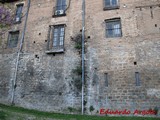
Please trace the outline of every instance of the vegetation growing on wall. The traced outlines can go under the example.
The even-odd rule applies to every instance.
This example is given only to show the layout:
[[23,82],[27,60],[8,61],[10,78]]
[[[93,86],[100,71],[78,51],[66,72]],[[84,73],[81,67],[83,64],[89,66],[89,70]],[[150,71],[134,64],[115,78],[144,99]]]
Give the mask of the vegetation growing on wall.
[[0,46],[2,43],[2,35],[5,34],[6,30],[7,32],[8,30],[13,23],[14,19],[13,15],[14,17],[14,15],[10,8],[6,5],[4,6],[5,5],[1,5],[0,8]]
[[89,111],[90,109],[91,115],[94,110],[95,110],[93,106],[90,106]]
[[80,50],[82,49],[82,35],[81,34],[77,34],[76,37],[70,39],[73,39],[71,40],[75,42],[75,49]]
[[[78,64],[78,66],[77,66],[72,70],[73,76],[73,83],[77,90],[80,92],[82,87],[82,83],[81,78],[82,72],[81,59]],[[82,44],[81,46],[82,40],[82,35],[81,34],[77,34],[74,38],[71,38],[72,42],[73,40],[75,45],[74,47],[77,51],[77,52],[81,53],[79,54],[81,58],[81,54]]]
[[2,35],[3,35],[9,30],[11,26],[14,22],[14,18],[15,14],[14,16],[15,13],[10,6],[10,4],[1,4],[0,2],[0,46],[2,43]]
[[75,69],[73,69],[73,73],[75,73],[77,75],[81,75],[82,73],[82,67],[79,65],[78,67],[77,65]]
[[74,112],[80,113],[81,111],[81,109],[74,108],[72,107],[68,107],[69,112],[72,113],[76,113]]
[[13,24],[14,20],[14,13],[8,5],[3,6],[5,5],[1,6],[0,7],[0,28],[1,28],[7,27]]

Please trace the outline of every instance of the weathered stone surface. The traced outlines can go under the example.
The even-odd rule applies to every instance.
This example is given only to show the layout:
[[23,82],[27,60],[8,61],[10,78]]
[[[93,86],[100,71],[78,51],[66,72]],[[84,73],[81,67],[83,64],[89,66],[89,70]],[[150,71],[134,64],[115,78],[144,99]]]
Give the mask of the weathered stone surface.
[[[87,83],[87,87],[86,89],[87,93],[86,97],[87,103],[87,109],[91,106],[95,107],[95,112],[101,108],[120,109],[128,109],[132,110],[139,109],[148,109],[158,107],[160,106],[160,101],[159,97],[160,83],[159,84],[160,76],[160,44],[159,25],[158,25],[160,9],[158,5],[159,5],[160,1],[155,0],[151,1],[135,0],[137,1],[129,0],[120,0],[120,9],[103,11],[103,5],[102,1],[90,0],[86,0],[86,35],[91,37],[87,40],[86,47],[87,51],[86,56],[87,60],[86,61],[87,75],[86,79]],[[104,20],[114,18],[118,18],[121,17],[122,31],[122,37],[118,38],[105,38],[105,24]],[[136,86],[135,81],[135,71],[140,73],[141,86]],[[108,73],[108,88],[105,84],[105,73]],[[92,86],[92,82],[97,83]],[[94,82],[96,78],[98,82]],[[98,75],[98,78],[95,76]]]
[[[120,9],[108,10],[103,10],[103,4],[102,0],[86,0],[85,34],[85,90],[86,112],[90,113],[89,109],[91,105],[96,109],[92,112],[95,113],[101,108],[120,109],[129,109],[133,111],[137,109],[141,110],[146,109],[153,109],[156,107],[160,108],[160,99],[159,95],[160,87],[160,20],[160,13],[159,0],[120,0]],[[69,112],[67,107],[72,107],[78,110],[81,108],[81,91],[77,90],[73,83],[74,79],[73,70],[81,63],[80,53],[75,48],[74,42],[70,39],[77,36],[82,28],[82,0],[71,1],[70,6],[66,12],[66,16],[56,17],[52,18],[53,6],[56,6],[56,1],[48,0],[31,0],[31,5],[23,47],[19,62],[17,76],[14,103],[19,106],[47,111]],[[12,49],[7,47],[7,40],[8,34],[7,31],[2,40],[0,50],[0,102],[10,104],[11,100],[12,86],[12,80],[14,80],[17,52],[18,47]],[[58,54],[46,54],[47,38],[49,25],[57,25],[59,24],[66,24],[64,46],[65,50],[64,53]],[[106,38],[105,31],[105,19],[121,18],[122,32],[122,37],[116,38]],[[21,24],[13,25],[12,30],[20,30],[20,39],[24,23],[24,17]],[[141,84],[140,86],[136,86],[135,82],[135,72],[139,72]],[[104,74],[108,72],[108,87],[106,86]],[[26,0],[24,5],[23,14],[25,13],[27,5]],[[15,6],[16,3],[12,4]]]
[[[63,17],[52,18],[53,7],[56,3],[56,1],[35,0],[31,1],[31,5],[28,18],[27,25],[27,30],[25,36],[22,52],[20,56],[17,75],[14,101],[15,105],[22,106],[28,108],[37,109],[46,111],[69,112],[68,107],[80,109],[81,105],[80,91],[79,91],[72,85],[70,86],[71,81],[75,81],[72,77],[72,71],[80,62],[80,56],[76,50],[75,50],[73,41],[69,38],[78,34],[81,28],[81,22],[79,18],[81,17],[81,1],[71,1],[70,8],[66,11],[67,15]],[[10,48],[0,50],[1,55],[0,56],[0,102],[10,104],[11,102],[12,84],[12,80],[14,80],[16,63],[17,57],[17,51],[18,47],[12,49]],[[45,54],[47,43],[46,41],[48,33],[49,25],[57,25],[59,24],[66,24],[65,33],[65,38],[64,42],[65,52],[60,54]],[[13,26],[11,30],[20,30],[20,37],[21,39],[21,34],[24,24],[24,17],[21,24],[17,24]],[[25,14],[27,6],[27,1],[23,1],[24,3],[23,14]],[[8,34],[7,32],[3,40],[7,43],[7,38]],[[12,5],[15,7],[16,4],[21,3],[21,1],[16,2]],[[6,44],[2,44],[3,48],[8,45]],[[19,43],[20,45],[20,38]],[[79,12],[79,14],[76,13]]]

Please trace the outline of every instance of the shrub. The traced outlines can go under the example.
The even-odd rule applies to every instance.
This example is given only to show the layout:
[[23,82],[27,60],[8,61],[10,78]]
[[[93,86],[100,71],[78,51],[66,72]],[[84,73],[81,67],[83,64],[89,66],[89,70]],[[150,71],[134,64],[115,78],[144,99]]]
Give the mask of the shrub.
[[76,42],[75,43],[75,48],[79,50],[82,49],[82,44],[81,46],[82,42],[82,35],[81,34],[77,34],[73,39],[72,37],[72,41]]
[[94,111],[95,110],[93,106],[90,106],[89,111],[90,109],[91,114],[93,110]]

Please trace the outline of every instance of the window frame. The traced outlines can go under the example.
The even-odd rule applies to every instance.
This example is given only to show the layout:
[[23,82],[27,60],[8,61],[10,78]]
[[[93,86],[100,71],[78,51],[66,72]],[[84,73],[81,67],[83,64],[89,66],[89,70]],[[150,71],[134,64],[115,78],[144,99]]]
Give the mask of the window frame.
[[105,87],[109,87],[109,77],[108,73],[104,73],[104,78],[105,82],[104,80]]
[[[103,4],[104,6],[103,10],[110,10],[119,9],[120,7],[120,0],[115,0],[117,1],[117,5],[108,5],[107,7],[106,2],[106,0],[103,0]],[[112,3],[112,0],[110,0],[110,3]]]
[[141,86],[141,84],[140,73],[139,72],[135,72],[135,82],[136,86]]
[[[8,48],[16,48],[18,44],[19,40],[20,31],[18,30],[16,31],[9,31],[8,34],[7,47]],[[15,46],[11,46],[10,42],[11,44],[10,40],[11,42],[11,36],[15,33],[19,34],[18,35],[17,34],[18,38],[16,42],[16,45]]]
[[[64,25],[55,25],[52,29],[52,35],[51,40],[52,38],[52,43],[53,47],[62,46],[64,45],[65,29]],[[55,36],[55,29],[59,30],[57,32],[57,43],[55,44],[59,44],[54,46],[55,40],[54,38]],[[62,33],[61,29],[63,28],[64,29],[63,34],[63,36],[61,36],[61,31]],[[63,37],[63,38],[62,44],[63,43],[61,46],[61,42],[60,38]]]
[[[111,19],[106,19],[105,22],[105,34],[106,38],[119,38],[123,36],[122,31],[121,18],[113,18]],[[116,34],[109,35],[108,32],[109,28],[108,30],[107,23],[110,24],[112,23],[112,27],[114,24],[115,23],[118,22],[120,27],[118,28],[113,28],[113,26],[111,30],[113,31],[115,30],[119,30],[120,33],[117,37]]]
[[[64,24],[59,24],[57,25],[51,25],[49,26],[48,37],[47,52],[45,53],[55,53],[64,52],[64,48],[65,36],[65,30],[66,25]],[[57,41],[58,45],[54,46],[54,41],[55,43],[54,39],[55,33],[55,28],[58,28],[57,39],[58,43]],[[62,33],[61,28],[63,28],[64,29],[63,34],[63,36],[62,36],[61,35],[61,31]],[[63,38],[62,43],[60,39],[62,37],[64,37]]]
[[[64,3],[62,2],[63,0],[56,0],[56,6],[54,7],[53,16],[51,17],[55,17],[66,16],[66,15],[67,1],[65,0],[65,4],[64,2],[65,5],[62,4]],[[61,5],[59,6],[58,4],[59,2],[57,1],[61,1]],[[59,7],[62,9],[57,9],[58,5]],[[64,7],[63,9],[63,5],[64,6]],[[58,13],[59,11],[60,13]],[[61,12],[62,12],[63,13],[61,13]]]
[[[23,10],[24,4],[25,3],[18,3],[20,4],[16,4],[16,8],[15,17],[14,23],[21,23]],[[20,13],[18,15],[18,8],[21,7],[22,7]],[[19,20],[15,20],[18,18],[19,18]],[[18,17],[17,18],[17,16],[18,16]]]
[[[62,2],[63,0],[56,0],[56,10],[65,10],[66,9],[66,2],[68,1],[65,0],[65,5],[62,4],[64,3]],[[63,8],[63,6],[65,7],[64,9],[57,9],[57,7],[61,7]],[[60,6],[58,5],[58,1],[61,1],[61,5]]]

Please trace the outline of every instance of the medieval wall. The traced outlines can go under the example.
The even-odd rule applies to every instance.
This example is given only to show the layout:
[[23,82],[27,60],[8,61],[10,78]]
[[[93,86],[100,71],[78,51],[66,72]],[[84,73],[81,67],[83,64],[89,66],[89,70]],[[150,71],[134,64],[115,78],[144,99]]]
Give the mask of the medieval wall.
[[[160,0],[119,0],[119,9],[108,10],[104,10],[104,5],[103,0],[86,0],[85,35],[85,104],[85,112],[91,113],[89,109],[92,105],[94,108],[94,113],[98,112],[100,108],[139,110],[160,107],[160,35],[160,9]],[[19,47],[22,32],[24,24],[24,17],[20,24],[15,24],[7,31],[19,30],[20,32],[18,46],[14,48],[7,48],[8,32],[3,36],[0,51],[0,102],[2,103],[11,104],[11,98],[13,87],[15,87],[14,105],[46,111],[66,112],[75,107],[77,112],[81,110],[81,91],[75,82],[77,78],[74,71],[81,61],[81,54],[80,50],[76,50],[74,41],[81,32],[82,26],[82,0],[67,0],[67,4],[68,8],[66,12],[66,16],[56,17],[52,17],[53,13],[53,7],[56,6],[56,0],[32,0],[29,13],[22,52],[21,51],[20,56],[17,73],[16,86],[13,86],[13,81],[15,78],[15,69],[17,57],[17,51]],[[65,32],[64,47],[65,51],[63,53],[49,54],[46,53],[47,48],[49,25],[58,25],[61,24],[65,24]],[[122,37],[110,38],[106,38],[106,25],[105,20],[120,17],[122,29]],[[136,86],[135,73],[139,72],[140,82],[140,86]],[[19,1],[24,3],[23,11],[23,15],[25,15],[27,7],[27,1]],[[16,9],[17,2],[12,4],[12,9]]]
[[[86,99],[87,103],[87,107],[93,106],[95,108],[95,112],[101,108],[117,110],[128,109],[132,111],[136,109],[143,110],[153,109],[156,107],[160,107],[160,54],[159,56],[160,48],[160,24],[159,26],[160,18],[160,11],[159,0],[135,0],[120,0],[120,9],[103,10],[104,5],[103,5],[102,1],[88,0],[86,3],[86,35],[91,37],[87,39],[86,46],[86,66],[87,78],[86,76],[87,86],[86,90],[87,92]],[[122,37],[106,38],[106,25],[105,20],[114,18],[121,18]],[[136,81],[135,74],[137,72],[139,73],[140,81],[140,86],[136,86]]]
[[[67,112],[69,111],[68,107],[73,108],[79,112],[81,108],[81,98],[80,96],[81,92],[75,84],[74,76],[76,76],[72,71],[79,65],[81,60],[79,52],[75,48],[75,43],[70,39],[76,37],[80,33],[81,25],[81,1],[71,1],[69,6],[69,1],[66,2],[69,7],[66,12],[66,16],[56,17],[52,17],[53,13],[53,7],[57,5],[55,0],[33,0],[31,2],[27,24],[27,28],[25,33],[25,37],[22,51],[20,54],[16,83],[15,89],[14,104],[20,106],[28,108],[37,109],[45,111],[56,111],[60,112],[64,111]],[[10,104],[11,100],[11,96],[13,88],[13,81],[15,78],[15,69],[17,57],[17,53],[19,46],[15,48],[7,48],[7,40],[8,31],[3,40],[6,44],[2,44],[6,47],[1,49],[0,79],[1,85],[0,95],[1,97],[0,102]],[[63,53],[51,54],[46,53],[47,49],[47,45],[49,25],[58,25],[61,24],[66,24],[65,30],[64,47],[65,51]],[[22,31],[24,24],[24,17],[22,23],[14,25],[12,29],[17,29]],[[24,1],[23,14],[25,14],[27,9],[27,1]],[[20,45],[21,34],[20,32],[19,43]],[[18,2],[17,2],[12,5],[15,6]]]

